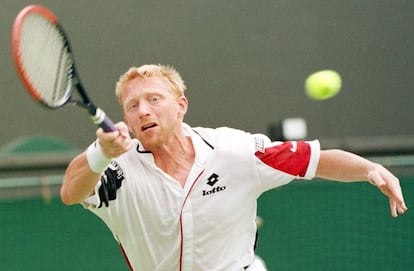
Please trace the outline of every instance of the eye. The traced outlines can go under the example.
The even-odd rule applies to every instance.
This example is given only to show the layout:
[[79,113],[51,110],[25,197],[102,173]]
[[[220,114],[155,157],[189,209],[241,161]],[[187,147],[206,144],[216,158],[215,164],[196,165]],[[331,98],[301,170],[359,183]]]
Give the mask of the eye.
[[155,104],[159,102],[160,101],[160,97],[158,96],[151,96],[150,101],[152,104]]
[[130,102],[132,103],[128,103],[126,107],[127,111],[131,111],[137,108],[138,106],[138,104],[134,102]]

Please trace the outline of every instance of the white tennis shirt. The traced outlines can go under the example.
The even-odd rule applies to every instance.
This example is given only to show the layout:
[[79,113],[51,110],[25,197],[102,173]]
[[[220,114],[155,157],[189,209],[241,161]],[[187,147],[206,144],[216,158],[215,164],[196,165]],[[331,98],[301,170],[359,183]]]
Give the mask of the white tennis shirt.
[[[175,180],[156,166],[151,153],[147,152],[135,140],[136,148],[113,160],[97,186],[95,195],[87,199],[83,204],[105,222],[122,248],[131,270],[138,271],[237,271],[242,270],[253,263],[256,228],[255,222],[258,197],[265,191],[288,183],[297,178],[310,179],[314,177],[319,159],[320,150],[319,141],[271,142],[265,135],[254,135],[238,130],[224,127],[215,129],[205,128],[192,128],[183,123],[183,129],[186,136],[191,136],[195,151],[195,160],[187,179],[184,188]],[[99,191],[103,183],[107,184],[108,207],[102,203],[104,193]]]

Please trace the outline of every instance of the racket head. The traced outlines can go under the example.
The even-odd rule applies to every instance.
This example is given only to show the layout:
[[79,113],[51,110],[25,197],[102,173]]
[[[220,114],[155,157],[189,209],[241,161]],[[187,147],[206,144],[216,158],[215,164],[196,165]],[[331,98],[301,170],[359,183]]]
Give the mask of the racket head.
[[20,77],[29,94],[37,101],[50,108],[58,108],[70,101],[73,87],[73,79],[75,76],[75,71],[73,55],[67,38],[55,15],[51,11],[44,7],[37,5],[30,5],[21,10],[17,15],[12,26],[12,53],[14,62]]

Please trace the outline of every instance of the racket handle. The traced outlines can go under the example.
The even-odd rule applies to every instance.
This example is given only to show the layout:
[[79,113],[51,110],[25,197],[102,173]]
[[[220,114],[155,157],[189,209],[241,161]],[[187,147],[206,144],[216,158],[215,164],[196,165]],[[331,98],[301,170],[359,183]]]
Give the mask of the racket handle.
[[95,115],[91,115],[91,119],[95,124],[99,126],[106,132],[118,131],[111,119],[107,116],[105,112],[99,108],[96,108],[96,112]]

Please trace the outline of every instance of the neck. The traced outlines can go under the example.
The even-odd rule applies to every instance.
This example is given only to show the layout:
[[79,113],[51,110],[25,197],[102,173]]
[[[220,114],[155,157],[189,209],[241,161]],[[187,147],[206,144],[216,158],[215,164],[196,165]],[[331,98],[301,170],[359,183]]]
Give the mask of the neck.
[[192,142],[190,137],[182,136],[183,137],[174,138],[170,139],[168,144],[162,146],[152,151],[156,165],[161,169],[179,182],[183,187],[187,177],[192,166],[194,161],[195,153]]

